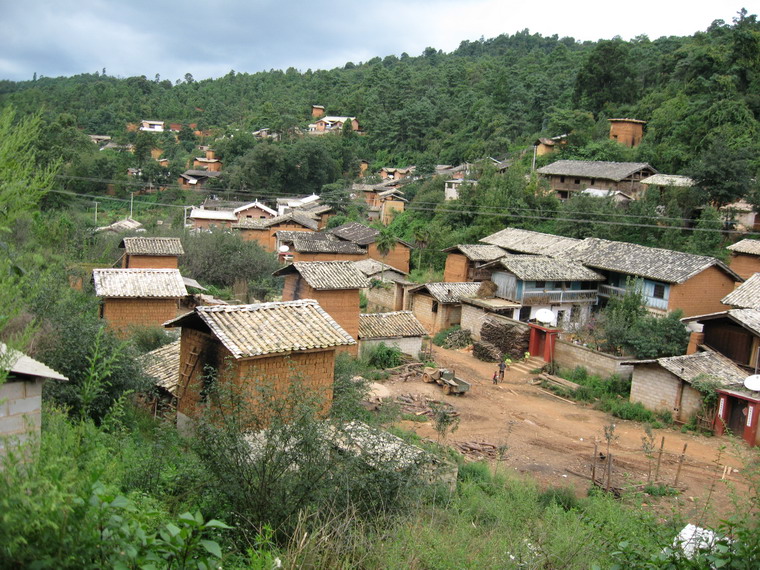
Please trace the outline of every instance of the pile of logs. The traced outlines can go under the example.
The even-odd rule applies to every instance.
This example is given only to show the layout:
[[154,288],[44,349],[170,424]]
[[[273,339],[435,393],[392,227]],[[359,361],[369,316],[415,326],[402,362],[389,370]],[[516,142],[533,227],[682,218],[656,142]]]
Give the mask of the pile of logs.
[[454,446],[464,455],[477,460],[488,459],[499,459],[499,451],[498,446],[490,443],[482,442],[454,442]]
[[460,415],[450,403],[429,399],[424,396],[408,393],[397,396],[396,400],[400,405],[402,412],[419,416],[423,415],[432,418],[433,414],[430,404],[434,402],[444,408],[449,416],[456,417]]
[[488,346],[492,346],[499,351],[500,355],[496,360],[501,360],[504,356],[508,356],[515,361],[521,359],[528,350],[530,333],[528,328],[521,324],[500,321],[493,319],[486,319],[481,328],[481,344]]
[[452,349],[463,348],[470,345],[472,342],[469,329],[457,329],[448,334],[442,346],[447,349]]
[[473,344],[473,356],[478,359],[485,362],[497,362],[501,360],[502,356],[502,352],[494,345],[488,342],[478,341]]

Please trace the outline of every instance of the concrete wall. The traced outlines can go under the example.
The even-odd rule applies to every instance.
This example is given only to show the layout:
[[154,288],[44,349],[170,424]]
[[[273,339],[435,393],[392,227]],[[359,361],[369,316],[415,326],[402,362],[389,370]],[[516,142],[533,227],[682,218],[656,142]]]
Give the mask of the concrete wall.
[[580,366],[586,368],[589,373],[604,378],[616,374],[624,378],[630,378],[634,367],[627,365],[621,365],[622,361],[631,359],[608,355],[585,347],[561,340],[556,341],[553,359],[560,367],[571,369]]
[[721,299],[734,290],[735,284],[734,279],[714,265],[681,284],[670,285],[668,310],[672,311],[680,308],[683,312],[685,317],[712,313],[726,310],[730,307],[721,303]]
[[128,299],[112,298],[105,298],[103,302],[103,309],[102,316],[107,322],[108,327],[113,330],[124,330],[132,326],[159,326],[177,316],[179,299],[167,299],[133,298]]
[[470,262],[468,258],[465,255],[456,253],[449,253],[446,259],[443,281],[446,282],[464,282],[468,281],[468,277]]
[[[14,440],[20,443],[28,438],[32,433],[39,433],[41,420],[41,398],[43,379],[25,381],[18,381],[10,380],[0,386],[0,436],[12,436]],[[4,441],[0,438],[0,455],[4,452]]]
[[417,358],[422,348],[422,337],[408,337],[406,338],[394,338],[384,339],[362,340],[360,344],[359,351],[360,355],[370,348],[381,344],[382,343],[390,347],[397,347],[403,352]]
[[177,256],[159,256],[137,255],[129,255],[125,254],[123,257],[123,261],[122,266],[125,268],[154,268],[158,269],[165,268],[178,269],[178,260]]
[[760,272],[760,256],[737,253],[731,253],[730,268],[744,279],[747,279],[757,272]]
[[470,331],[472,339],[480,342],[480,331],[483,323],[487,317],[487,313],[481,308],[469,304],[463,303],[461,307],[461,318],[460,325],[462,329],[466,329]]
[[[673,418],[680,421],[686,421],[693,415],[699,412],[701,405],[701,396],[699,392],[663,368],[658,363],[637,365],[633,373],[630,398],[630,402],[639,402],[652,411],[669,411],[673,414]],[[683,383],[683,390],[680,409],[676,409],[679,387]]]
[[432,296],[424,293],[416,293],[412,295],[411,304],[411,309],[413,313],[430,335],[433,335],[454,325],[460,324],[461,316],[461,304],[448,304],[438,303],[438,307],[436,312],[433,311],[433,304],[435,301]]

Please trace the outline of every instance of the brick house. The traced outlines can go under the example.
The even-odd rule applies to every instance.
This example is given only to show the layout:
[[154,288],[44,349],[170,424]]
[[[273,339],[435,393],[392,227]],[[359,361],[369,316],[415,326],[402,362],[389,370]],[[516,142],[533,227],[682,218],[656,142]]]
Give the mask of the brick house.
[[152,132],[163,132],[165,128],[165,125],[164,121],[146,120],[142,120],[139,127],[139,131]]
[[565,200],[579,192],[588,188],[593,188],[605,190],[618,190],[633,197],[637,198],[643,189],[641,180],[658,172],[647,163],[617,162],[570,160],[560,160],[538,169],[537,172],[547,178],[551,188],[561,200]]
[[185,254],[179,238],[161,237],[124,237],[120,243],[119,247],[125,250],[122,259],[122,268],[165,268],[178,269],[178,256]]
[[369,286],[363,290],[368,302],[368,310],[393,311],[398,311],[403,308],[404,294],[404,284],[409,284],[406,280],[407,275],[386,264],[368,258],[353,262],[357,269],[362,272],[369,281]]
[[109,328],[124,333],[132,326],[157,326],[177,316],[180,300],[188,294],[182,277],[178,269],[93,269],[94,293],[101,299],[100,317],[105,319]]
[[378,175],[384,180],[400,180],[412,176],[416,170],[416,166],[411,166],[404,168],[384,167],[379,170]]
[[359,184],[354,184],[351,189],[358,192],[360,190],[369,209],[367,216],[370,220],[379,221],[385,225],[387,225],[393,220],[394,212],[399,213],[405,211],[406,204],[408,201],[405,197],[403,191],[387,182],[382,184],[375,185]]
[[510,253],[558,256],[567,250],[582,242],[582,240],[516,228],[506,228],[479,240],[484,243],[497,246]]
[[498,246],[486,244],[459,244],[443,250],[447,255],[444,272],[444,282],[452,282],[481,281],[489,278],[490,272],[482,272],[478,269],[484,264],[495,260],[507,254],[505,250]]
[[194,311],[165,323],[166,328],[181,327],[180,364],[178,385],[177,424],[179,428],[187,427],[190,419],[198,416],[200,407],[207,401],[209,384],[208,367],[216,372],[216,381],[220,386],[229,383],[249,394],[253,403],[262,387],[270,387],[278,394],[287,395],[293,383],[298,383],[324,399],[328,408],[332,398],[336,347],[354,346],[355,342],[316,301],[307,299],[298,301],[209,307],[197,307]]
[[367,249],[367,254],[369,258],[380,261],[397,269],[401,272],[405,273],[409,273],[410,259],[412,245],[400,239],[396,240],[396,244],[385,257],[377,249],[376,241],[380,234],[378,230],[357,222],[349,222],[332,229],[327,232],[342,240],[351,242]]
[[278,232],[282,231],[311,233],[318,230],[318,222],[314,216],[298,211],[293,211],[286,214],[266,219],[242,219],[230,226],[234,230],[238,231],[244,241],[256,241],[265,251],[276,252],[282,244],[277,237]]
[[[724,387],[740,385],[747,374],[726,358],[710,350],[689,355],[669,357],[649,360],[625,361],[621,364],[633,366],[630,401],[639,402],[649,410],[670,412],[676,422],[686,422],[691,417],[699,414],[702,408],[702,394],[691,385],[693,381],[699,378],[708,378],[717,380]],[[713,418],[704,418],[711,422]]]
[[744,279],[748,279],[756,273],[760,272],[760,240],[750,239],[743,239],[727,247],[731,254],[729,263],[729,267]]
[[344,241],[324,232],[307,233],[292,231],[277,231],[276,236],[278,247],[287,246],[289,250],[280,252],[280,256],[283,261],[357,261],[368,258],[367,249],[348,241]]
[[[320,305],[353,339],[357,339],[359,330],[360,300],[359,291],[368,286],[368,279],[349,261],[317,261],[315,262],[295,262],[275,272],[274,276],[285,277],[282,296],[284,301],[293,301],[301,299],[315,299]],[[356,354],[356,344],[346,348],[349,352]]]
[[650,312],[664,314],[681,308],[685,317],[723,310],[727,308],[721,299],[734,289],[734,283],[743,279],[716,258],[622,242],[617,242],[593,238],[587,238],[574,247],[563,251],[563,256],[580,262],[584,265],[602,274],[607,281],[599,286],[600,302],[604,303],[612,295],[625,293],[627,285],[632,283],[641,290],[646,307]]
[[692,332],[687,353],[695,353],[698,347],[704,345],[728,358],[737,365],[746,369],[748,374],[757,369],[760,364],[758,357],[760,350],[760,309],[750,308],[741,308],[684,318],[683,322],[690,325],[689,328],[702,328]]
[[428,332],[432,335],[461,323],[461,303],[463,298],[476,297],[481,283],[441,283],[430,283],[410,288],[407,293],[407,305],[414,315]]
[[383,344],[389,347],[396,347],[406,354],[411,355],[416,358],[422,350],[422,343],[423,337],[427,336],[427,332],[411,311],[399,311],[395,312],[361,314],[359,320],[359,350],[360,354],[373,347]]
[[312,105],[311,108],[311,115],[313,118],[317,118],[322,117],[325,113],[325,107],[321,105]]
[[67,378],[44,364],[0,342],[0,368],[4,371],[5,381],[0,384],[0,456],[4,453],[6,442],[5,437],[9,437],[16,443],[20,443],[28,439],[32,433],[39,433],[41,424],[41,399],[43,383],[47,380],[68,381]]
[[353,131],[360,131],[360,126],[356,117],[338,116],[323,116],[314,123],[314,132],[321,134],[321,133],[332,132],[341,132],[345,123],[350,123]]
[[632,148],[639,145],[643,137],[643,131],[646,121],[626,118],[614,118],[608,120],[610,124],[609,138],[619,143]]
[[189,169],[180,175],[178,182],[181,189],[186,190],[200,190],[204,188],[209,179],[218,178],[221,174],[220,172],[205,170]]

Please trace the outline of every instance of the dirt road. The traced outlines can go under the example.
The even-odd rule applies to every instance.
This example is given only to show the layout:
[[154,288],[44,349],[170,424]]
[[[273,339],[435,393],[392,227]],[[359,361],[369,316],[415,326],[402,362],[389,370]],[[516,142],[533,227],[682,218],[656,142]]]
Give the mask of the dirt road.
[[[484,442],[508,447],[501,468],[531,476],[543,486],[571,486],[584,495],[591,482],[572,473],[590,475],[595,440],[603,452],[606,448],[604,427],[615,423],[614,436],[609,452],[613,455],[613,486],[624,487],[647,480],[649,462],[642,450],[643,424],[621,420],[581,403],[568,403],[528,383],[533,377],[525,367],[514,366],[507,372],[503,383],[493,385],[491,378],[497,365],[478,361],[468,352],[435,348],[434,352],[435,360],[441,366],[454,369],[456,374],[472,384],[471,390],[464,396],[445,396],[439,386],[411,378],[406,382],[392,378],[384,383],[391,395],[414,394],[451,403],[460,414],[459,428],[446,439],[449,444],[457,442]],[[725,513],[730,507],[729,486],[743,483],[741,475],[742,462],[737,456],[737,451],[746,450],[743,444],[733,445],[726,439],[682,433],[676,429],[654,430],[657,449],[664,435],[665,443],[659,479],[673,485],[683,447],[688,444],[678,484],[683,490],[678,500],[695,517],[701,512],[711,487],[713,487],[712,503],[717,511]],[[434,441],[437,436],[430,422],[404,421],[402,426]],[[719,448],[728,445],[727,451],[719,452]]]

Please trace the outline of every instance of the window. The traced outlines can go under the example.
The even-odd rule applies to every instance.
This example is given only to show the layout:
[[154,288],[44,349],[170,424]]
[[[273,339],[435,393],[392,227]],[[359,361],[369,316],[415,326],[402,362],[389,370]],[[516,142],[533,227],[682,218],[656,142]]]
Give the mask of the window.
[[529,320],[531,312],[531,307],[529,306],[524,306],[520,308],[519,313],[518,320],[522,322],[526,322]]
[[573,184],[580,185],[581,181],[580,179],[575,179]]
[[562,176],[560,178],[560,183],[564,183],[565,182],[565,178],[566,177]]
[[433,313],[437,313],[438,311],[438,306],[439,306],[437,301],[432,301],[432,309],[431,309]]
[[545,281],[536,281],[535,283],[535,287],[538,288],[545,288],[546,284]]
[[661,284],[655,284],[652,296],[657,299],[664,299],[665,297],[665,285]]
[[591,178],[591,182],[590,183],[592,187],[595,183],[595,178]]

